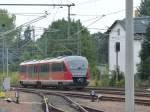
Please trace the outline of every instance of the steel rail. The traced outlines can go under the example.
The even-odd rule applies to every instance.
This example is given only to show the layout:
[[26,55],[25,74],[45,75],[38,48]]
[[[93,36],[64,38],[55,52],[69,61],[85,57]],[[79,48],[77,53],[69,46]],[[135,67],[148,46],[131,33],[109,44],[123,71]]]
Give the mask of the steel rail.
[[55,95],[59,96],[63,98],[68,102],[69,102],[69,105],[80,112],[89,112],[85,109],[79,104],[73,101],[68,97],[64,95],[59,93],[49,92],[44,92],[45,94],[50,95]]
[[45,98],[45,95],[43,93],[36,91],[31,90],[17,89],[18,90],[22,92],[31,93],[33,93],[41,97],[42,97],[42,98],[44,102],[42,102],[43,111],[45,112],[49,112],[49,109],[48,104]]
[[[65,99],[69,102],[71,106],[75,108],[80,112],[105,112],[103,110],[99,110],[95,109],[85,106],[79,104],[75,102],[68,97],[67,98],[66,94],[59,92],[55,93],[57,92],[51,92],[47,90],[33,89],[19,88],[17,88],[21,91],[26,92],[35,92],[46,95],[57,95],[63,97],[65,98],[63,99]],[[65,112],[65,111],[59,108],[52,105],[53,104],[48,103],[48,108],[50,112],[52,111],[59,112]],[[69,94],[68,96],[70,96]]]
[[[78,91],[72,91],[75,93],[71,93],[71,91],[69,94],[69,90],[66,94],[66,92],[61,90],[60,92],[60,90],[52,89],[51,90],[47,89],[46,90],[44,89],[38,89],[38,91],[41,91],[45,93],[50,93],[55,92],[66,95],[72,97],[74,97],[86,99],[91,99],[91,96],[89,94],[85,93],[79,93],[81,92],[85,92],[80,90],[80,92]],[[115,101],[124,102],[124,95],[121,96],[119,93],[120,96],[117,96],[119,94],[117,94],[112,92],[111,94],[110,90],[108,94],[106,93],[102,94],[102,96],[101,100],[104,101]],[[150,98],[147,98],[147,100],[145,95],[144,99],[140,98],[135,98],[135,103],[138,104],[150,106]],[[97,96],[95,96],[95,99],[97,99]],[[31,89],[29,90],[33,90],[35,89]],[[112,96],[115,95],[116,95],[116,96]],[[144,96],[139,96],[142,97]]]

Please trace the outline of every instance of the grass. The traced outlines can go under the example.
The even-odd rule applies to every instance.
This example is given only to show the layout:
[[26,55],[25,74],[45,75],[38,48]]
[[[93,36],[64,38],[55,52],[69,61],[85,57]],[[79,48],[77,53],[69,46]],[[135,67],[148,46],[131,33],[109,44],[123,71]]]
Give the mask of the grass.
[[[18,84],[19,80],[18,82],[18,76],[19,76],[18,72],[12,72],[10,73],[9,73],[8,77],[10,77],[10,81],[11,85],[15,85]],[[1,88],[3,80],[6,76],[7,75],[4,75],[1,71],[0,73],[0,88]]]

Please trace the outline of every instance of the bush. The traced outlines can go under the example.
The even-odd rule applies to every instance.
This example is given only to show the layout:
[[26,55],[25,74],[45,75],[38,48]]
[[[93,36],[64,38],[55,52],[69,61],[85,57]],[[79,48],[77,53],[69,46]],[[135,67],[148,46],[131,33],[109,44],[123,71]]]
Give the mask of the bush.
[[100,86],[105,87],[109,87],[109,79],[105,79],[107,78],[103,79],[100,81]]
[[112,76],[110,80],[110,84],[109,82],[110,86],[123,87],[124,87],[125,83],[124,75],[123,72],[119,71],[119,73],[118,75],[117,70],[113,70],[112,72],[111,70],[111,76]]
[[17,85],[19,83],[18,76],[19,78],[19,74],[16,72],[13,72],[10,74],[11,82],[12,85]]
[[96,65],[92,65],[94,66],[91,68],[91,78],[95,80],[99,80],[99,74],[100,74],[98,69]]
[[125,80],[123,79],[121,80],[116,82],[116,87],[125,87]]
[[88,86],[98,86],[99,84],[98,80],[90,80],[90,82]]
[[[18,73],[16,72],[12,72],[8,74],[10,75],[7,77],[10,77],[10,83],[14,85],[18,84]],[[7,75],[3,75],[2,71],[0,74],[0,85],[2,85],[3,80],[6,76]]]

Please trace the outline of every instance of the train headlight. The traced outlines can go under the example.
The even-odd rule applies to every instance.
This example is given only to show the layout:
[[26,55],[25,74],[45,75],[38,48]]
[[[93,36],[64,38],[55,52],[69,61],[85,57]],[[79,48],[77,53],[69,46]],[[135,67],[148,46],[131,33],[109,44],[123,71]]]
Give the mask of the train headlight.
[[84,81],[84,79],[83,78],[79,78],[78,81],[78,82],[83,83]]

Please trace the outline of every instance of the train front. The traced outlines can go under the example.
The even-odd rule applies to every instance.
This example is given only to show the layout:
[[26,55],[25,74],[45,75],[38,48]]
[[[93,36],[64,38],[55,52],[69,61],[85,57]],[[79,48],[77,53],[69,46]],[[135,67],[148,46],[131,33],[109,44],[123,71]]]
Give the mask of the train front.
[[71,57],[67,57],[66,59],[67,65],[68,63],[68,68],[70,72],[73,82],[72,86],[73,85],[74,86],[83,88],[83,87],[88,85],[90,77],[90,74],[88,62],[86,58],[81,56],[69,56]]

